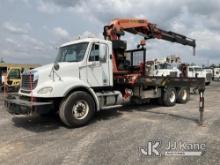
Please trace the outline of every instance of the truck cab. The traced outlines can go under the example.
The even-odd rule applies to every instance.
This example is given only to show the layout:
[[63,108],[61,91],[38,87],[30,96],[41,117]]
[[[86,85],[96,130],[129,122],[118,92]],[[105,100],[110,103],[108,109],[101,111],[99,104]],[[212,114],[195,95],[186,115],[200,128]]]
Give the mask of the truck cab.
[[220,68],[213,68],[213,80],[218,80],[219,82],[220,78]]
[[113,85],[112,70],[111,56],[112,52],[111,42],[105,40],[93,38],[87,38],[66,43],[60,46],[57,57],[54,63],[37,68],[27,72],[22,75],[22,80],[21,87],[18,94],[25,96],[29,96],[43,98],[65,97],[70,91],[76,88],[84,88],[89,89],[93,87],[95,88],[104,87],[109,87]]
[[176,77],[180,77],[181,72],[178,68],[177,65],[166,63],[162,63],[160,64],[156,64],[155,67],[155,74],[153,75],[158,76],[166,76],[164,77],[169,76]]
[[211,83],[212,77],[212,73],[207,73],[206,70],[205,71],[202,67],[198,66],[194,65],[196,66],[188,66],[187,69],[187,73],[188,77],[192,77],[205,78],[205,82],[207,86],[208,85]]

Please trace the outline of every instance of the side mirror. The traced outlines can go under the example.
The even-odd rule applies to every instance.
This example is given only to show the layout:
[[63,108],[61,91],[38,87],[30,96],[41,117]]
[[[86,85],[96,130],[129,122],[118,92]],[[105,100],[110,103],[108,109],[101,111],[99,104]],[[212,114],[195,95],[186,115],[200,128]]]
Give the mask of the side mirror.
[[55,63],[53,67],[54,67],[55,70],[59,70],[59,64],[57,63]]
[[99,54],[99,58],[100,62],[106,62],[107,51],[106,46],[105,44],[100,44]]

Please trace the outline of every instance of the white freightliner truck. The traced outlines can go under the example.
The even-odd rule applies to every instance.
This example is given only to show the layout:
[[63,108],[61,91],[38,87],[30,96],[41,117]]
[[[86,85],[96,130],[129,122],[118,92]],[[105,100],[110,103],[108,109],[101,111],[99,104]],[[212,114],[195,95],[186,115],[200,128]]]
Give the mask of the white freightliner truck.
[[[131,50],[126,50],[126,42],[120,39],[124,30],[135,34],[140,33],[145,36],[145,40],[152,38],[157,38],[159,34],[161,39],[195,47],[195,41],[179,34],[158,29],[154,24],[149,23],[145,20],[140,19],[117,19],[104,28],[104,34],[105,40],[96,38],[91,38],[81,39],[66,43],[60,46],[58,54],[54,64],[45,65],[27,72],[22,75],[22,81],[18,96],[10,96],[5,99],[5,105],[10,113],[15,114],[23,114],[34,113],[45,114],[53,112],[58,112],[61,119],[64,124],[70,127],[75,127],[87,124],[92,118],[97,111],[110,109],[120,107],[123,105],[133,103],[142,103],[154,99],[158,99],[164,106],[173,106],[177,103],[186,103],[189,98],[189,88],[195,86],[204,91],[204,78],[172,77],[159,77],[151,76],[146,73],[146,50],[142,44],[139,49]],[[137,57],[142,60],[133,64]]]

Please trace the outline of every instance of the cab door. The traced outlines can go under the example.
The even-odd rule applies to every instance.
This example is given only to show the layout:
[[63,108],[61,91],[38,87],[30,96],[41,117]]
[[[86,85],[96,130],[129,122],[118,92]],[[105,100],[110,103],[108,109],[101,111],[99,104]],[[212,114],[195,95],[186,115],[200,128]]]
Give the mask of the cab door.
[[195,77],[194,68],[190,67],[188,67],[188,72],[187,76],[190,77]]
[[88,84],[92,87],[99,87],[110,86],[110,80],[109,61],[109,54],[108,45],[104,43],[92,43],[91,48],[91,50],[87,60],[87,80]]

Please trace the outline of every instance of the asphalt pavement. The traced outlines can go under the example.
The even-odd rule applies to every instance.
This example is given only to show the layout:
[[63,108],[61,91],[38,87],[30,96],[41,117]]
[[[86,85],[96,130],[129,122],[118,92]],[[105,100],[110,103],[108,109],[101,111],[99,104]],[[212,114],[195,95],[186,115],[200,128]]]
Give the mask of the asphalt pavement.
[[[159,106],[154,103],[138,106],[124,107],[118,110],[108,110],[97,113],[95,118],[89,125],[79,128],[70,129],[65,127],[61,122],[58,116],[43,118],[37,115],[29,116],[14,116],[5,111],[3,104],[3,96],[1,93],[0,106],[0,164],[9,165],[19,164],[24,165],[36,164],[55,165],[63,164],[92,165],[98,165],[111,164],[115,165],[128,164],[163,164],[167,165],[200,164],[209,165],[220,164],[220,87],[220,83],[215,82],[206,88],[205,97],[205,103],[204,126],[198,126],[199,110],[199,95],[191,95],[191,100],[186,104],[178,104],[173,107],[165,107]],[[177,155],[164,155],[166,150],[170,142],[175,145],[175,142],[180,145],[185,144],[197,144],[197,147],[203,145],[201,156],[183,156],[181,152],[176,152]],[[158,141],[160,146],[154,146],[160,155],[156,152],[147,150],[150,144],[155,145]]]

